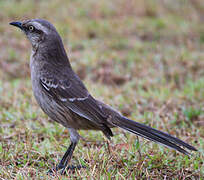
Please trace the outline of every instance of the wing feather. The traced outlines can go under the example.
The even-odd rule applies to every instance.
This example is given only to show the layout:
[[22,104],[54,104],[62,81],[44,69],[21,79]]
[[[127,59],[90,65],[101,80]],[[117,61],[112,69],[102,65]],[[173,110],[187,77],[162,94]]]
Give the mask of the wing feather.
[[89,93],[81,81],[77,79],[61,80],[55,79],[57,78],[47,77],[44,76],[40,78],[40,82],[43,88],[59,103],[63,104],[65,106],[64,107],[68,108],[75,113],[99,125],[103,126],[103,125],[107,118],[107,116],[100,105],[98,103]]

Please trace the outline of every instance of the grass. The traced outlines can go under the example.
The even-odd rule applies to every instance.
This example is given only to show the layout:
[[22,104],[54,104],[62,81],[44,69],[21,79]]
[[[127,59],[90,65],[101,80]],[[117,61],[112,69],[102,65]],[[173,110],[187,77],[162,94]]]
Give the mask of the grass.
[[[89,0],[85,1],[80,0],[72,1],[41,1],[12,0],[8,1],[0,1],[1,36],[0,41],[0,169],[0,179],[67,179],[67,177],[77,179],[204,179],[203,161],[204,157],[204,72],[203,36],[204,32],[202,13],[204,5],[201,0],[192,1],[188,0],[174,2],[157,0],[145,1],[118,0],[110,1],[101,0],[97,2]],[[70,142],[68,130],[56,123],[51,122],[47,116],[40,110],[32,94],[29,70],[30,45],[22,33],[9,26],[9,22],[30,18],[45,18],[55,25],[62,37],[72,65],[74,69],[83,80],[91,93],[96,97],[117,109],[130,118],[171,134],[195,146],[199,150],[188,157],[174,151],[124,132],[119,129],[114,129],[114,136],[110,142],[102,136],[102,132],[90,131],[80,131],[80,135],[84,137],[86,141],[81,140],[76,149],[71,163],[84,165],[88,168],[69,172],[64,176],[58,174],[54,177],[47,176],[47,171],[58,163]]]

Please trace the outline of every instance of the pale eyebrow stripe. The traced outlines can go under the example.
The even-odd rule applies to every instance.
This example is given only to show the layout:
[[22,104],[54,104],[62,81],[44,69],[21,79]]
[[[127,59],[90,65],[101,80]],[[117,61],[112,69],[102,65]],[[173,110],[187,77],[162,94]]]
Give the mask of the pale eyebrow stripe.
[[32,22],[32,23],[34,26],[35,27],[38,29],[43,30],[44,33],[48,34],[48,30],[47,27],[44,26],[37,22]]

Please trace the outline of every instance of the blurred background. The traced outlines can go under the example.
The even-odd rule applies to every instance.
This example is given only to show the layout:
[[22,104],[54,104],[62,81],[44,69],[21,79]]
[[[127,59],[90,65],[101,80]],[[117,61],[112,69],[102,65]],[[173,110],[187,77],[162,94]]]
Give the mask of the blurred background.
[[[200,178],[204,172],[202,165],[204,138],[204,0],[151,0],[147,1],[141,0],[102,0],[98,1],[90,0],[50,0],[36,1],[18,0],[0,0],[0,117],[0,178],[32,177],[46,175],[46,171],[60,159],[69,142],[68,131],[59,125],[50,123],[47,116],[43,114],[34,100],[31,88],[29,62],[31,47],[25,36],[16,28],[9,26],[9,22],[37,18],[42,18],[48,20],[56,27],[62,38],[73,68],[84,82],[91,93],[99,99],[113,106],[131,119],[151,125],[156,128],[172,134],[196,146],[201,151],[190,159],[177,155],[171,151],[143,140],[139,142],[142,153],[140,159],[137,152],[139,148],[138,142],[134,135],[119,135],[120,130],[114,130],[116,136],[110,146],[116,152],[109,156],[106,146],[95,143],[89,145],[85,142],[81,142],[75,153],[75,160],[81,163],[86,161],[90,168],[97,167],[92,174],[84,169],[79,176],[86,177],[122,177],[126,178],[135,177],[157,178],[166,176],[171,178],[190,177]],[[88,139],[104,141],[101,133],[92,131],[88,133],[81,131],[81,135]],[[131,152],[136,153],[135,157],[131,156]],[[101,158],[97,157],[101,150]],[[130,144],[135,144],[134,149]],[[91,159],[88,153],[92,154]],[[104,162],[107,166],[103,166]]]

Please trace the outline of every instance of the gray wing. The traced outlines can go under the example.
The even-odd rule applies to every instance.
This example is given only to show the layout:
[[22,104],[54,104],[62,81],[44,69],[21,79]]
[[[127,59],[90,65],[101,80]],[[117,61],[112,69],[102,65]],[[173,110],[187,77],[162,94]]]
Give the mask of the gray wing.
[[56,102],[62,104],[67,108],[80,116],[85,118],[100,126],[104,126],[106,122],[107,116],[105,112],[103,111],[102,107],[89,93],[81,81],[76,75],[73,79],[63,78],[65,80],[60,80],[53,77],[42,76],[40,79],[40,82],[42,86],[52,98],[54,98]]

